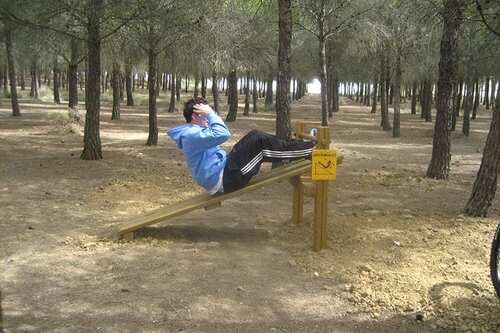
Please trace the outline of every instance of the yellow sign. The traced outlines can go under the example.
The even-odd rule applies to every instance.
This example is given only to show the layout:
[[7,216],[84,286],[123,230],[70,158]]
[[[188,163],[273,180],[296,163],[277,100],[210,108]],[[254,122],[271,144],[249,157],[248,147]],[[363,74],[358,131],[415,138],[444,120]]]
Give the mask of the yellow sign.
[[336,180],[336,165],[337,167],[336,150],[321,149],[314,149],[312,155],[312,180]]

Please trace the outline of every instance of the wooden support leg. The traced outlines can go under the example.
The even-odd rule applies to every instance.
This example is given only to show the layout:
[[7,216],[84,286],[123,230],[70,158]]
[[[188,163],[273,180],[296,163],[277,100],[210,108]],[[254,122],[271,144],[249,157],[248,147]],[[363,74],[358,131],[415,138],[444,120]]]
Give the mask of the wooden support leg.
[[314,210],[313,238],[313,250],[316,251],[326,248],[327,229],[326,231],[327,219],[328,181],[318,181],[316,185],[316,190]]
[[294,177],[293,182],[294,189],[293,196],[293,202],[292,221],[294,224],[298,224],[302,223],[303,217],[303,204],[304,196],[303,185],[300,179],[300,176],[296,176],[298,177]]
[[321,218],[321,249],[325,249],[327,246],[327,236],[328,232],[327,232],[328,210],[328,186],[329,182],[324,180],[324,184],[320,185],[324,188],[322,189],[323,193],[323,199],[321,202],[322,207],[321,210],[322,213]]

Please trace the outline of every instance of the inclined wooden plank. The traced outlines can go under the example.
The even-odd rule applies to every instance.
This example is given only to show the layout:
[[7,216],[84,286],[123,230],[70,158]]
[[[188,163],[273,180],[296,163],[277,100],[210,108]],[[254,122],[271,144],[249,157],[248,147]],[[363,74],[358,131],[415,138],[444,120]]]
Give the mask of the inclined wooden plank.
[[119,228],[119,234],[125,234],[139,229],[145,226],[157,223],[186,213],[190,211],[212,205],[254,190],[263,186],[291,177],[298,175],[306,171],[310,168],[310,161],[300,161],[292,165],[281,168],[274,169],[251,182],[244,188],[234,192],[217,195],[213,195],[203,194],[188,200],[155,210],[149,214],[144,215],[129,222]]
[[[160,214],[165,214],[164,210],[171,210],[180,208],[186,206],[192,205],[193,203],[204,202],[212,198],[222,196],[227,194],[216,195],[212,195],[205,193],[190,198],[170,205],[166,207],[159,208],[143,214],[140,217],[133,220],[134,225],[139,220],[151,218],[155,218],[155,215]],[[292,163],[284,167],[277,168],[256,177],[251,181],[247,187],[252,185],[252,184],[261,182],[269,178],[274,177],[286,171],[293,170],[306,166],[310,165],[310,161],[306,160],[302,160],[297,162]],[[240,190],[232,193],[238,193],[243,190]]]
[[217,203],[240,195],[277,181],[300,174],[306,171],[309,165],[307,165],[300,168],[295,168],[284,173],[271,178],[268,178],[259,182],[256,182],[238,191],[214,196],[209,196],[204,200],[181,205],[173,205],[156,210],[153,214],[147,216],[143,216],[128,223],[119,229],[119,233],[122,234],[127,233],[142,228],[142,227],[182,215],[190,211]]

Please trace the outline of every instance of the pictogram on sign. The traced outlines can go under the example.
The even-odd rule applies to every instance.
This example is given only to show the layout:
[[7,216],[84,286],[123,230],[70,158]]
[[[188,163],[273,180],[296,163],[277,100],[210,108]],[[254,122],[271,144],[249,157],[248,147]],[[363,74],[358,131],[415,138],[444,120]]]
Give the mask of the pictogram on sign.
[[321,149],[315,149],[312,154],[312,180],[336,180],[336,165],[337,167],[336,150]]

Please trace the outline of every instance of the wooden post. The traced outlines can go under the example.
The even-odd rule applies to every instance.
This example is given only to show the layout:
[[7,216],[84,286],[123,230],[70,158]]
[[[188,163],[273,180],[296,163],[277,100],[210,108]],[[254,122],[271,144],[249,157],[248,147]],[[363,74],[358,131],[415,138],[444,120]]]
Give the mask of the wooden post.
[[[327,238],[327,224],[328,202],[328,180],[320,180],[316,182],[314,214],[313,247],[313,251],[319,251],[322,249],[326,248]],[[319,149],[329,149],[330,143],[330,138],[329,127],[322,127],[324,126],[318,128],[317,147]]]

